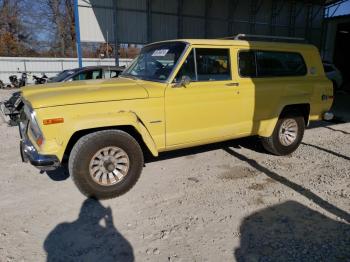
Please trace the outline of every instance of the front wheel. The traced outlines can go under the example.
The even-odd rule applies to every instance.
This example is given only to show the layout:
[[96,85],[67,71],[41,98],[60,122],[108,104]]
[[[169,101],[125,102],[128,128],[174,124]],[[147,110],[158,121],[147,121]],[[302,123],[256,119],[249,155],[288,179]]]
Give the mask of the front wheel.
[[142,151],[137,141],[127,133],[119,130],[106,130],[89,134],[79,139],[72,149],[69,160],[69,172],[79,190],[86,196],[101,199],[106,199],[116,197],[123,194],[132,188],[138,180],[142,170],[144,161]]
[[262,137],[261,140],[264,148],[269,152],[273,154],[281,156],[290,154],[296,150],[299,146],[302,140],[304,134],[305,126],[304,118],[296,113],[291,113],[283,116],[279,118],[276,125],[272,135],[269,137]]

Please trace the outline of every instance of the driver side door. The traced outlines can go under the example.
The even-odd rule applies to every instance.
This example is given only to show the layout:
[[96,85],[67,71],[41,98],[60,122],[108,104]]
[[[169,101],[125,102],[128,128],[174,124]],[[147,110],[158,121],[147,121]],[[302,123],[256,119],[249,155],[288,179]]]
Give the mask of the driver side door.
[[165,95],[166,137],[166,144],[167,148],[179,148],[188,145],[192,145],[201,144],[224,140],[231,137],[237,133],[235,118],[238,107],[234,100],[238,99],[236,90],[237,86],[233,78],[233,73],[231,63],[231,51],[230,47],[212,47],[205,46],[201,47],[192,48],[177,74],[174,81],[178,83],[183,76],[191,77],[191,82],[185,86],[181,86],[175,83],[169,85],[166,90]]

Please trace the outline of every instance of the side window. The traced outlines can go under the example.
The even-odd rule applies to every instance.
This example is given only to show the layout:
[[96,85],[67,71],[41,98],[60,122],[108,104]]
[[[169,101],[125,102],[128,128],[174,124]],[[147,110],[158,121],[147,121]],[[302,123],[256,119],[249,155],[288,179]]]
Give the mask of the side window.
[[110,73],[110,78],[115,78],[119,76],[120,72],[120,71],[111,70]]
[[229,49],[200,48],[196,48],[196,59],[197,69],[198,81],[217,81],[230,80],[231,78],[230,68]]
[[93,71],[92,72],[92,79],[101,79],[102,78],[102,74],[101,70],[95,70]]
[[241,77],[250,77],[252,78],[257,76],[257,70],[256,65],[255,52],[251,51],[240,51],[239,54],[239,73]]
[[76,80],[86,80],[97,79],[101,79],[102,77],[101,70],[90,70],[82,72],[75,76],[73,78],[74,82]]
[[195,69],[194,58],[194,51],[192,50],[187,57],[181,68],[177,74],[176,79],[175,77],[175,82],[179,82],[183,76],[187,76],[191,78],[192,81],[196,81]]
[[256,56],[258,72],[258,76],[261,77],[289,76],[301,76],[306,75],[307,71],[306,65],[301,55],[297,53],[281,52],[261,51],[257,51]]
[[105,69],[104,68],[103,73],[105,79],[109,79],[110,77],[111,71],[109,69]]
[[85,80],[86,78],[86,72],[82,72],[73,77],[74,82],[75,81],[78,80]]

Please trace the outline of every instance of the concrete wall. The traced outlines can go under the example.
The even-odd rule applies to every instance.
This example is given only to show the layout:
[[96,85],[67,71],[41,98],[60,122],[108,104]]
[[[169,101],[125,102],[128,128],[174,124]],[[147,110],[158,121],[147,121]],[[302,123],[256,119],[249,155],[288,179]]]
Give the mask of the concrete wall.
[[[78,62],[76,58],[44,58],[22,57],[0,57],[0,79],[5,83],[9,83],[9,76],[14,74],[20,77],[21,73],[25,72],[39,76],[43,73],[50,77],[55,75],[60,72],[67,69],[78,68]],[[110,65],[112,66],[116,64],[114,59],[83,59],[83,66]],[[131,61],[131,59],[120,59],[120,66],[127,66]],[[32,80],[32,77],[30,75],[28,79],[29,84]]]

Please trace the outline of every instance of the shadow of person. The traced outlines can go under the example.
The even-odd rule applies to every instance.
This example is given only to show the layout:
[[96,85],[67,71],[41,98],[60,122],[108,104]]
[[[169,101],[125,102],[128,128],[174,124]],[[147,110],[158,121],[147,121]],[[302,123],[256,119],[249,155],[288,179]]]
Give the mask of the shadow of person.
[[110,208],[105,208],[99,201],[91,199],[86,199],[82,205],[78,219],[71,223],[66,222],[58,225],[51,231],[45,240],[43,247],[47,253],[47,261],[105,261],[134,261],[133,249],[129,242],[120,234],[114,226],[113,221],[112,213]]
[[335,221],[295,201],[287,201],[287,202],[267,208],[252,214],[244,219],[240,227],[241,238],[240,239],[240,247],[234,251],[234,255],[237,261],[241,262],[246,261],[350,261],[350,225],[348,224]]

